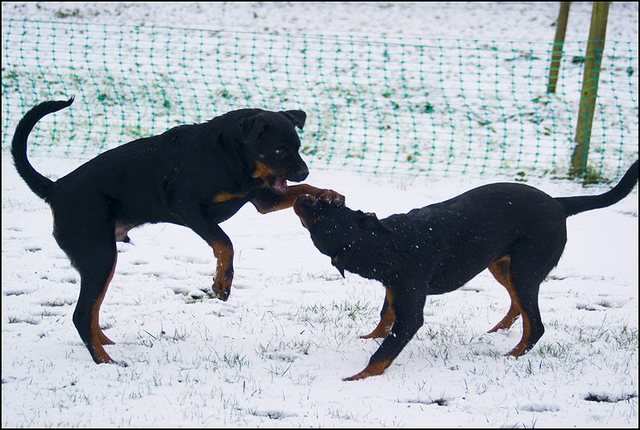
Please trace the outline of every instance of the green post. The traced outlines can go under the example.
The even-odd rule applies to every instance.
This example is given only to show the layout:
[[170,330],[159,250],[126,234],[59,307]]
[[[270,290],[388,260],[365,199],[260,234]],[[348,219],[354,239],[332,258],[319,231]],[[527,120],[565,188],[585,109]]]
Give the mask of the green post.
[[556,32],[554,41],[551,65],[550,64],[549,78],[547,90],[548,93],[555,93],[562,56],[565,37],[570,7],[570,2],[560,2],[560,9],[556,25]]
[[594,2],[593,7],[585,63],[578,117],[577,128],[575,139],[576,143],[571,160],[571,174],[580,176],[586,172],[592,125],[597,95],[599,76],[605,41],[609,2]]

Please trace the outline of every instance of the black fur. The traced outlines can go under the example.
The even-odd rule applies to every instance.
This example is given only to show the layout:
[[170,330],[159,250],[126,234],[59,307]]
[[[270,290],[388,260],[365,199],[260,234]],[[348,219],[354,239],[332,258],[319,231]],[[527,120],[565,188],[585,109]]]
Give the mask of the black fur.
[[290,207],[297,196],[303,193],[309,193],[343,205],[344,198],[331,190],[323,190],[305,184],[288,186],[287,181],[300,182],[308,176],[307,166],[299,155],[300,141],[295,129],[304,127],[306,114],[299,110],[274,112],[257,109],[245,109],[233,111],[201,124],[177,126],[160,135],[139,139],[102,153],[55,182],[37,172],[27,158],[27,137],[37,122],[46,115],[63,109],[73,103],[73,98],[66,101],[49,101],[37,105],[24,116],[17,126],[11,149],[17,171],[33,192],[50,204],[54,220],[54,236],[81,275],[81,290],[73,318],[74,324],[96,363],[114,362],[101,345],[114,343],[101,332],[98,321],[99,309],[115,269],[117,240],[128,241],[128,230],[146,223],[168,222],[190,228],[211,246],[217,261],[213,292],[222,300],[228,300],[233,276],[233,245],[218,224],[232,216],[249,201],[262,213]]
[[367,337],[384,337],[382,344],[363,371],[348,379],[360,379],[383,373],[423,324],[423,309],[427,295],[447,293],[460,287],[487,268],[509,292],[512,299],[510,311],[491,331],[510,327],[520,314],[523,318],[523,338],[509,354],[519,356],[530,350],[543,334],[544,330],[538,306],[538,293],[540,284],[559,261],[566,243],[566,220],[568,216],[614,204],[630,193],[638,181],[638,164],[636,160],[613,190],[598,196],[552,198],[534,187],[517,183],[498,183],[482,186],[445,201],[379,220],[375,215],[327,204],[312,196],[302,195],[294,202],[294,208],[318,250],[332,259],[332,263],[343,275],[345,270],[382,283],[387,289],[379,326]]

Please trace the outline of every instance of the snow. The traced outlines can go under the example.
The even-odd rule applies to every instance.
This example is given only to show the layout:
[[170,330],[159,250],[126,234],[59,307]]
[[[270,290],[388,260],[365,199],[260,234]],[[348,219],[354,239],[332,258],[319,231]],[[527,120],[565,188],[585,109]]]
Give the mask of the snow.
[[[19,178],[6,151],[2,152],[2,427],[633,427],[638,427],[638,190],[614,206],[573,216],[568,221],[568,242],[562,259],[541,287],[540,306],[546,333],[530,353],[517,359],[503,356],[521,339],[521,322],[506,332],[486,333],[508,311],[508,293],[485,271],[458,291],[427,299],[424,326],[383,375],[356,382],[341,381],[363,369],[378,343],[357,338],[377,325],[385,288],[349,272],[344,279],[315,248],[291,209],[261,216],[250,204],[222,225],[235,247],[235,281],[227,303],[209,298],[204,291],[211,285],[215,262],[210,248],[188,229],[166,224],[144,226],[130,232],[132,243],[119,245],[117,270],[101,310],[101,327],[116,344],[105,347],[110,355],[128,366],[93,364],[71,321],[79,288],[79,277],[51,236],[51,212]],[[3,17],[21,17],[257,31],[295,31],[421,34],[437,37],[552,41],[558,3],[454,4],[422,3],[266,3],[165,3],[143,4],[103,3],[3,3]],[[475,186],[510,178],[494,177],[403,177],[314,169],[306,182],[343,192],[349,206],[384,217],[451,197]],[[637,41],[637,3],[611,3],[608,38]],[[595,194],[609,189],[604,185],[585,188],[575,183],[544,178],[529,179],[528,183],[556,196]],[[588,29],[590,3],[573,3],[567,38],[583,38]],[[78,161],[35,157],[31,159],[37,170],[54,179],[74,169]]]
[[[207,3],[197,2],[121,3],[41,2],[3,2],[3,13],[6,17],[52,20],[66,19],[71,21],[171,26],[175,27],[273,32],[302,31],[302,32],[418,35],[435,38],[464,38],[494,40],[521,40],[549,43],[553,41],[559,6],[557,2],[509,2],[465,3],[419,2],[248,2],[241,4],[237,2],[223,2]],[[633,40],[637,39],[638,5],[634,2],[611,2],[606,36],[612,40]],[[591,2],[571,2],[566,40],[586,40],[591,16]]]

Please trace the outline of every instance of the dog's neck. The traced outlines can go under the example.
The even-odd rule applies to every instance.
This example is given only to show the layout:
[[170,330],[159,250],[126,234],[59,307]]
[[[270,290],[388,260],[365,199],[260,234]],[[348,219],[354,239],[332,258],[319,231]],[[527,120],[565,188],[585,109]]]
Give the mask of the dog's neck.
[[228,137],[221,134],[218,137],[218,144],[226,148],[224,160],[227,166],[228,176],[232,178],[238,187],[242,187],[247,181],[251,180],[251,166],[248,166],[243,153],[242,142],[238,140],[238,142],[229,142]]
[[[227,165],[228,176],[232,178],[238,188],[242,188],[249,182],[260,182],[250,177],[255,169],[255,163],[247,158],[245,144],[239,136],[240,121],[246,117],[246,110],[238,110],[222,115],[231,118],[232,127],[224,128],[218,131],[216,135],[212,136],[216,144],[223,148],[224,159]],[[209,122],[214,124],[219,121],[218,117]]]
[[391,242],[377,235],[370,235],[351,242],[339,248],[331,257],[332,265],[337,268],[344,278],[344,270],[360,275],[365,278],[377,280],[384,283],[391,282],[397,278],[397,270],[401,268],[401,261],[395,261],[400,259],[397,253],[393,252],[389,249]]

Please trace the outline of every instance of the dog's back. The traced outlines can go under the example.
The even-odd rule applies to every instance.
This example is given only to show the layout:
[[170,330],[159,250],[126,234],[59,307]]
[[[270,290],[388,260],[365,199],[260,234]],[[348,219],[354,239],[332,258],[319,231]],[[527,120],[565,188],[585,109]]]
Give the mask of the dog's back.
[[511,252],[514,245],[523,240],[533,240],[535,236],[553,237],[558,246],[564,246],[566,239],[566,216],[562,205],[549,195],[531,186],[517,183],[496,183],[475,188],[451,199],[401,214],[393,215],[380,221],[392,234],[387,239],[393,249],[402,249],[402,257],[394,271],[403,272],[414,270],[418,265],[430,273],[429,294],[439,294],[455,290],[463,285],[487,267],[490,263]]

